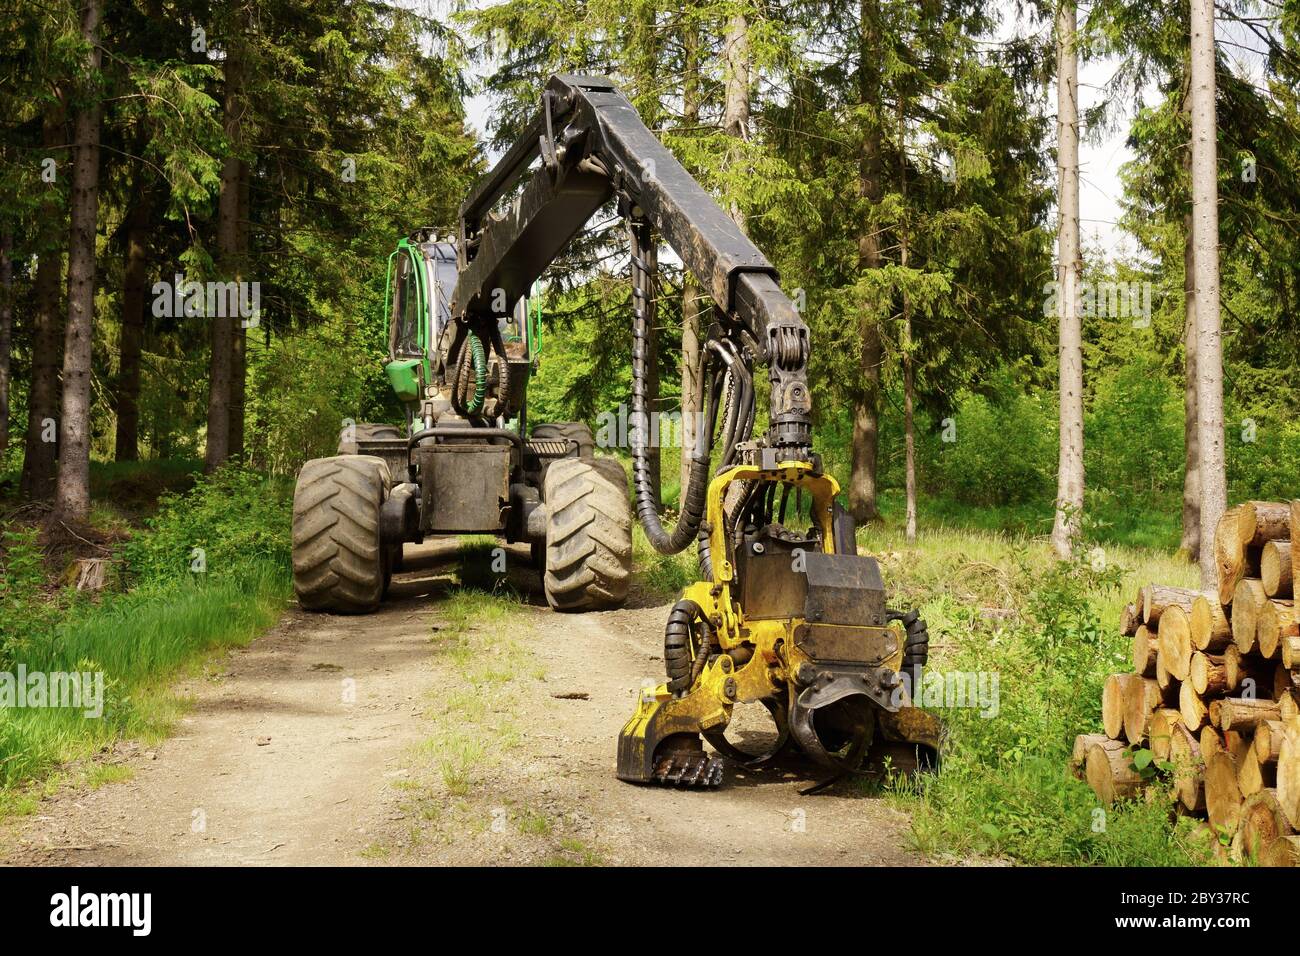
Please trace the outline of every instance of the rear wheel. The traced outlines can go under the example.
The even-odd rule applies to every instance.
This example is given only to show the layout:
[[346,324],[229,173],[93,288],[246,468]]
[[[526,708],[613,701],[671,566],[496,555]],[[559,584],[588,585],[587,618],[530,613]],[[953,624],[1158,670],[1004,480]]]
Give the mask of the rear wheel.
[[397,426],[373,423],[358,423],[341,433],[337,451],[337,455],[358,455],[358,442],[381,440],[402,440],[405,436],[403,430]]
[[293,504],[292,549],[294,587],[300,606],[308,610],[341,613],[365,613],[374,609],[381,600],[391,574],[391,554],[385,552],[380,543],[379,514],[389,486],[388,468],[382,459],[369,456],[345,455],[308,461],[298,475]]
[[[632,553],[632,517],[623,467],[612,459],[585,460],[581,459],[559,459],[548,465],[542,494],[548,510],[544,588],[548,604],[557,610],[574,611],[618,607],[626,600],[631,575]],[[621,481],[613,480],[613,469],[617,468]]]
[[595,440],[590,427],[584,422],[564,422],[560,423],[543,423],[534,427],[532,434],[533,440],[567,440],[577,442],[580,458],[593,459],[595,452]]

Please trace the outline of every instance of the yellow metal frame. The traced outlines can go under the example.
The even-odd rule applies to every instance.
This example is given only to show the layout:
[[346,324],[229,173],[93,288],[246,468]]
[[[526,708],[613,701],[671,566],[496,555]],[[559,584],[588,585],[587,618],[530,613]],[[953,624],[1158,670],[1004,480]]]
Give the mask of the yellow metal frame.
[[[707,732],[726,728],[735,704],[774,698],[785,693],[791,677],[808,658],[796,647],[795,632],[805,623],[802,617],[746,622],[741,608],[731,595],[736,571],[728,556],[726,534],[722,518],[725,493],[734,482],[747,480],[776,481],[811,493],[813,514],[823,538],[823,547],[833,554],[834,540],[832,521],[834,500],[840,489],[834,477],[816,472],[808,462],[787,461],[770,470],[741,464],[716,476],[709,486],[707,501],[713,580],[694,582],[683,591],[682,598],[694,602],[713,626],[720,647],[725,651],[745,646],[753,647],[753,655],[739,666],[725,653],[705,665],[689,692],[676,699],[665,682],[642,692],[636,712],[623,728],[623,739],[644,740],[651,721],[659,720],[657,738],[672,732]],[[904,644],[900,627],[894,625],[897,652],[887,664],[895,670],[901,665]]]

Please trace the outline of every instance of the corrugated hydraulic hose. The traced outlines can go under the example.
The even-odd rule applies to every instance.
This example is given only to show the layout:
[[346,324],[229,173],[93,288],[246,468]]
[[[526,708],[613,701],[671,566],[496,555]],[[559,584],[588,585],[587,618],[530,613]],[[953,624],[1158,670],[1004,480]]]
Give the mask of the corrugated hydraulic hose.
[[[462,347],[453,394],[457,400],[457,411],[468,416],[476,414],[482,410],[485,402],[487,390],[487,363],[485,351],[481,341],[473,331],[468,331],[466,341]],[[472,366],[474,376],[474,392],[472,398],[468,395],[468,376]]]
[[[682,490],[680,518],[671,534],[665,529],[659,517],[660,501],[659,489],[650,474],[648,443],[650,430],[646,396],[648,341],[648,299],[652,277],[646,255],[653,255],[649,224],[642,221],[629,221],[633,304],[633,358],[632,409],[633,421],[639,426],[632,450],[636,510],[650,543],[660,554],[677,554],[696,540],[705,509],[714,414],[716,410],[716,389],[710,389],[704,424],[707,441],[697,441],[695,448],[690,449],[691,463],[687,486]],[[709,365],[706,361],[705,375],[701,375],[697,396],[702,397]]]

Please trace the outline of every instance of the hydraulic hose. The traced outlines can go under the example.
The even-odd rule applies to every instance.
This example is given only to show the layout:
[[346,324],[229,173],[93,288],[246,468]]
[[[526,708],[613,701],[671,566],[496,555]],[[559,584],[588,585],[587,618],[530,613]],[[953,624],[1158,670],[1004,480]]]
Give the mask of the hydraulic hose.
[[[633,477],[637,513],[652,547],[661,554],[677,554],[696,540],[705,510],[716,401],[716,389],[710,389],[704,422],[707,441],[699,442],[690,450],[691,460],[687,486],[682,489],[680,516],[672,533],[667,532],[659,516],[660,491],[651,475],[648,451],[649,421],[646,394],[649,330],[649,300],[652,278],[649,260],[654,254],[649,223],[639,220],[629,220],[631,254],[633,330],[632,383],[632,417],[637,426],[637,439],[632,443]],[[707,358],[697,388],[697,409],[700,403],[711,362]]]
[[509,402],[510,398],[510,374],[508,358],[499,326],[493,324],[491,328],[492,346],[499,357],[498,368],[497,399],[496,416],[503,418],[508,418],[511,411]]
[[[474,415],[483,409],[487,391],[487,360],[482,342],[473,331],[467,331],[466,340],[462,345],[453,392],[457,412],[467,416]],[[474,390],[472,399],[469,395],[468,379],[471,367],[474,375]]]

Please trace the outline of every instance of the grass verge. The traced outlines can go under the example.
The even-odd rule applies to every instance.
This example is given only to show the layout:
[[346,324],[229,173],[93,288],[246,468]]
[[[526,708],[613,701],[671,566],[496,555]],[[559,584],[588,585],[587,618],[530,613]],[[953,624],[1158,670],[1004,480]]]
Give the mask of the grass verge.
[[[215,649],[245,645],[280,617],[290,590],[282,566],[261,561],[230,574],[198,582],[183,580],[144,587],[128,593],[108,597],[100,605],[76,605],[66,618],[42,633],[32,635],[14,652],[10,674],[21,664],[28,673],[102,673],[102,715],[86,716],[86,708],[32,707],[0,709],[0,815],[30,811],[35,797],[48,788],[53,772],[125,738],[160,739],[184,710],[184,705],[169,688],[177,674]],[[114,777],[91,769],[89,783],[103,783]]]
[[868,528],[859,535],[863,551],[879,556],[893,604],[920,609],[929,626],[932,643],[930,672],[975,676],[996,689],[996,706],[939,708],[951,734],[941,773],[916,787],[898,787],[895,796],[912,815],[914,836],[920,850],[936,856],[993,855],[1031,864],[1183,866],[1205,862],[1204,854],[1188,839],[1193,821],[1176,819],[1169,804],[1137,802],[1102,808],[1087,785],[1068,774],[1067,761],[1075,734],[1100,730],[1100,690],[1107,673],[1129,669],[1129,640],[1118,634],[1119,611],[1141,583],[1194,584],[1196,570],[1179,558],[1147,550],[1115,547],[1089,552],[1074,562],[1058,562],[1043,541],[999,533],[936,527],[923,529],[916,547],[907,547],[900,530],[887,525]]

